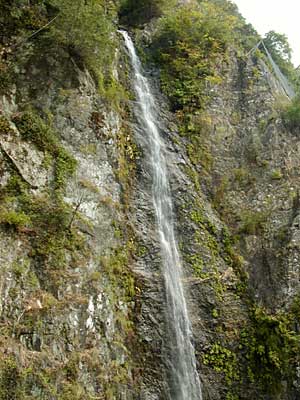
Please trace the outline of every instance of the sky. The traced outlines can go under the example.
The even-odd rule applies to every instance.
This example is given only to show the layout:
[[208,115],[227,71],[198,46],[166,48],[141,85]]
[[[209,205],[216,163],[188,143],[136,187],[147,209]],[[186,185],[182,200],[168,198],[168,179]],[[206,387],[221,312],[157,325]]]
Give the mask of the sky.
[[269,31],[274,30],[279,33],[283,33],[288,37],[289,43],[293,51],[292,56],[292,60],[296,68],[300,63],[300,1],[298,0],[233,0],[237,5],[241,14],[243,15],[246,20],[252,24],[259,34],[263,35]]

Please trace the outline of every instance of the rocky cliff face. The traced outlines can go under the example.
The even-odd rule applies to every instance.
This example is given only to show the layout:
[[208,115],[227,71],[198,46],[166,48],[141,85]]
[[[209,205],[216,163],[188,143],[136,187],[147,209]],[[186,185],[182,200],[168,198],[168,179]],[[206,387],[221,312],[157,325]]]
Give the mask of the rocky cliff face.
[[[132,75],[121,37],[115,32],[114,56],[109,67],[117,85],[116,94],[103,94],[88,71],[75,56],[66,51],[41,53],[38,45],[30,45],[20,50],[14,66],[14,81],[1,88],[0,145],[0,211],[1,311],[0,340],[1,352],[0,399],[166,399],[166,366],[164,360],[164,347],[167,340],[165,322],[165,298],[158,239],[151,196],[151,180],[147,155],[143,148],[138,124],[133,115]],[[149,75],[159,104],[161,133],[167,145],[171,187],[175,207],[177,235],[184,265],[184,279],[204,399],[297,399],[299,395],[299,299],[299,231],[298,156],[299,138],[284,127],[277,106],[285,96],[269,68],[262,58],[238,56],[234,50],[230,50],[230,58],[218,65],[223,81],[206,85],[207,105],[190,123],[199,126],[199,138],[196,143],[183,133],[166,97],[160,93],[157,69]]]
[[36,58],[26,62],[15,83],[1,96],[1,246],[1,398],[74,399],[93,398],[128,398],[134,381],[132,361],[126,344],[133,342],[133,320],[135,281],[132,271],[128,269],[132,259],[135,235],[127,224],[126,210],[128,206],[131,153],[130,131],[122,110],[117,111],[97,94],[96,85],[87,70],[80,70],[72,59],[65,60],[45,55],[42,64]]
[[[172,115],[167,110],[166,100],[157,91],[156,95],[161,111],[161,126],[164,139],[168,145],[169,168],[177,219],[177,232],[185,269],[185,285],[193,328],[195,344],[203,386],[203,399],[249,399],[255,396],[262,399],[298,398],[298,359],[293,335],[297,336],[298,295],[297,280],[297,222],[298,218],[297,167],[297,136],[285,128],[279,112],[280,104],[287,101],[286,94],[263,59],[255,57],[241,58],[233,51],[229,60],[221,66],[222,83],[207,87],[208,104],[204,111],[191,122],[201,126],[199,148],[193,148],[194,144],[189,137],[179,132]],[[148,346],[151,350],[151,359],[159,347],[155,371],[162,361],[159,354],[163,354],[163,321],[157,319],[157,311],[164,308],[160,296],[155,295],[156,302],[154,318],[150,318],[152,328]],[[149,266],[154,264],[147,256],[147,263],[142,270],[152,282],[151,287],[157,289],[158,264],[149,276]],[[138,160],[138,182],[147,178],[144,156]],[[144,183],[142,195],[138,190],[137,204],[148,202]],[[153,226],[142,239],[147,243],[155,230]],[[164,392],[160,391],[152,398],[165,398]],[[151,315],[151,310],[147,306],[146,316]],[[150,220],[144,214],[140,221]],[[156,77],[152,85],[156,88]],[[149,254],[157,253],[153,248]]]

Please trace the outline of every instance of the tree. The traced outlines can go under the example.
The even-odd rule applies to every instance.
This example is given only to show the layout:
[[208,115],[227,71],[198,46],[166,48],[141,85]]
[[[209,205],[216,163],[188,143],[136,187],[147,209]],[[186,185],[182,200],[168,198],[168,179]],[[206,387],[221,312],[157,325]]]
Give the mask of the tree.
[[291,79],[293,74],[294,68],[292,64],[291,59],[292,50],[289,44],[287,36],[283,34],[278,33],[272,30],[266,34],[263,40],[265,45],[270,53],[272,57],[281,70],[287,77]]
[[54,23],[51,26],[47,34],[56,45],[63,46],[68,49],[72,56],[76,57],[82,61],[100,82],[103,74],[111,64],[111,61],[114,55],[114,51],[115,45],[112,33],[114,30],[115,9],[113,1],[101,0],[47,0],[58,16]]
[[210,82],[215,82],[221,79],[218,75],[218,66],[226,50],[227,46],[232,41],[232,28],[236,23],[236,16],[224,15],[220,9],[213,4],[206,2],[199,7],[187,4],[174,10],[160,19],[152,42],[151,49],[155,61],[160,67],[162,88],[170,99],[174,110],[190,109],[198,109],[202,107],[205,100],[205,87]]
[[166,0],[123,0],[121,4],[120,12],[120,16],[121,22],[127,25],[136,26],[149,22],[152,18],[159,17],[162,13],[162,11],[166,3]]
[[287,35],[278,33],[272,30],[266,34],[264,38],[264,42],[269,51],[272,53],[272,57],[274,54],[276,58],[280,58],[286,62],[291,62],[291,55],[292,51],[288,41]]

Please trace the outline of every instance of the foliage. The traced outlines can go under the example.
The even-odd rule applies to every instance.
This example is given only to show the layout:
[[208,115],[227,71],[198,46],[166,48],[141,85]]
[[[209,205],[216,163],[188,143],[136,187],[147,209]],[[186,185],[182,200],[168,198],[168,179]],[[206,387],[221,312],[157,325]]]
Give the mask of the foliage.
[[300,66],[298,66],[294,71],[294,73],[292,79],[295,89],[297,94],[300,95]]
[[283,176],[283,175],[280,169],[276,169],[272,171],[271,175],[271,179],[274,180],[281,180]]
[[[18,176],[13,176],[8,183],[2,196],[4,196],[3,202],[5,206],[0,212],[0,222],[5,225],[24,232],[28,234],[28,240],[32,239],[31,244],[31,257],[38,261],[44,265],[44,275],[48,269],[63,269],[67,261],[67,250],[73,253],[74,257],[80,251],[85,253],[85,245],[80,235],[74,230],[70,224],[72,220],[74,211],[70,206],[66,204],[58,197],[50,197],[50,195],[44,195],[39,197],[35,197],[29,194],[28,187]],[[10,210],[13,204],[16,210]]]
[[254,178],[248,170],[242,167],[241,168],[237,168],[232,171],[233,173],[233,179],[235,184],[239,187],[243,187],[243,188],[247,187],[253,183]]
[[129,198],[130,198],[133,181],[133,178],[135,174],[136,164],[136,160],[139,155],[139,150],[130,133],[125,131],[125,128],[119,130],[117,137],[118,156],[118,160],[117,177],[123,189],[122,194],[122,198],[125,209],[129,206]]
[[15,228],[13,229],[21,228],[29,224],[30,223],[30,219],[25,213],[21,211],[19,212],[13,210],[7,211],[9,210],[1,209],[0,207],[0,224],[6,225],[7,226]]
[[237,381],[239,379],[238,364],[237,356],[234,352],[218,343],[214,343],[208,352],[204,356],[203,362],[205,366],[206,365],[211,366],[215,371],[219,373],[223,373],[227,384],[231,384],[233,381]]
[[43,119],[38,114],[32,110],[30,110],[18,115],[14,118],[14,122],[23,138],[35,144],[39,150],[50,153],[55,160],[55,189],[62,189],[66,183],[66,179],[74,173],[77,165],[76,161],[59,142],[56,134],[49,124],[45,123]]
[[244,294],[247,290],[248,286],[248,282],[249,276],[245,269],[244,264],[244,260],[242,256],[235,250],[234,245],[238,238],[230,235],[229,231],[225,228],[223,228],[221,233],[222,235],[223,253],[224,251],[224,259],[228,265],[232,267],[236,275],[239,279],[239,281],[236,288],[239,295]]
[[25,140],[32,142],[36,145],[39,150],[44,151],[49,151],[50,153],[54,153],[57,151],[58,143],[57,138],[54,133],[51,129],[39,116],[36,112],[30,110],[20,114],[16,115],[13,121],[16,125],[20,133]]
[[18,369],[17,365],[13,357],[4,357],[6,358],[1,358],[0,363],[0,400],[10,400],[20,398],[21,392],[20,394],[19,385],[20,373]]
[[291,55],[292,51],[290,46],[288,40],[287,36],[285,34],[281,34],[272,30],[268,32],[265,36],[263,40],[267,48],[272,52],[272,56],[277,59],[281,59],[288,63],[291,62]]
[[12,132],[12,129],[9,122],[4,116],[0,116],[0,135],[3,135],[8,134]]
[[266,222],[268,218],[268,213],[266,212],[260,211],[254,212],[250,211],[246,211],[242,214],[242,218],[241,225],[239,231],[241,233],[243,233],[249,235],[258,235],[262,233],[264,231]]
[[123,297],[127,300],[131,300],[135,294],[135,290],[133,274],[129,269],[129,262],[131,258],[134,251],[134,244],[132,240],[128,240],[126,244],[122,247],[112,250],[112,255],[101,257],[101,263],[104,270],[107,274],[111,281],[111,283],[115,290],[119,291],[121,287],[124,289],[125,297]]
[[55,204],[51,204],[50,199],[46,198],[40,198],[33,201],[23,201],[23,207],[31,217],[34,229],[37,234],[36,240],[32,243],[33,248],[32,255],[38,259],[43,260],[44,266],[59,268],[63,269],[67,261],[66,254],[66,250],[71,250],[75,255],[77,250],[83,250],[83,244],[79,235],[71,229],[70,224],[72,216],[72,209],[65,204],[59,202]]
[[292,51],[289,44],[287,36],[283,34],[278,33],[272,30],[272,31],[268,32],[263,39],[264,43],[271,55],[275,62],[283,73],[285,75],[292,80],[294,73],[294,69],[293,65],[291,61],[291,57]]
[[270,315],[262,308],[255,306],[252,310],[251,315],[252,323],[252,327],[246,331],[242,332],[242,344],[246,349],[246,357],[248,361],[248,373],[251,380],[259,382],[262,387],[269,393],[280,393],[282,381],[291,378],[291,364],[295,359],[298,352],[300,343],[299,337],[291,328],[293,317],[291,314],[280,314]]
[[113,1],[97,0],[79,0],[75,1],[71,0],[50,0],[49,3],[56,11],[58,17],[49,29],[48,36],[58,45],[67,47],[72,54],[84,62],[97,79],[100,85],[103,78],[107,72],[107,68],[111,65],[111,61],[114,54],[114,49],[115,45],[112,34],[113,30],[113,19],[115,15],[115,7]]
[[0,90],[4,92],[15,82],[17,73],[16,63],[21,60],[17,61],[18,51],[22,47],[18,47],[24,43],[24,39],[28,37],[47,23],[47,15],[45,2],[41,0],[25,1],[27,0],[13,0],[11,1],[0,1],[0,24],[1,28],[0,43],[0,50],[1,54],[0,61]]
[[284,108],[282,115],[283,120],[286,127],[292,131],[297,133],[300,132],[300,96],[298,96],[293,99],[291,103],[287,104]]
[[[251,24],[247,23],[244,17],[240,13],[237,6],[234,2],[227,0],[210,0],[210,3],[213,3],[220,11],[224,16],[230,16],[235,18],[235,23],[232,27],[232,35],[234,36],[236,44],[244,50],[249,51],[259,40],[259,36]],[[206,0],[197,0],[200,5],[206,2]]]
[[67,179],[75,173],[77,165],[77,161],[62,147],[58,150],[56,157],[55,172],[55,188],[58,189],[64,188],[67,182]]
[[161,80],[162,88],[170,99],[174,110],[179,110],[184,108],[193,109],[201,108],[205,102],[204,90],[206,83],[218,76],[216,64],[225,51],[227,45],[231,39],[231,28],[235,21],[234,17],[221,16],[219,9],[212,4],[204,3],[201,8],[188,5],[181,7],[161,18],[151,46],[154,58],[161,68]]
[[148,22],[153,18],[159,17],[162,13],[164,8],[168,2],[165,0],[123,0],[121,4],[119,15],[120,17],[121,23],[132,26],[138,26]]
[[47,23],[45,1],[40,0],[36,0],[29,2],[26,0],[12,0],[8,2],[4,1],[0,1],[0,20],[1,30],[0,43],[6,43],[8,39],[12,36],[24,35],[25,32],[37,30]]
[[16,56],[23,51],[22,45],[34,45],[31,50],[35,49],[39,55],[46,51],[56,57],[63,51],[68,52],[80,67],[87,67],[102,90],[106,84],[106,79],[111,80],[111,66],[116,45],[113,33],[116,14],[116,2],[112,0],[74,0],[34,0],[30,1],[22,0],[14,0],[8,5],[1,1],[0,8],[0,18],[2,33],[1,37],[5,54],[9,59],[0,62],[0,71],[4,73],[0,83],[0,87],[10,83],[13,72],[13,64],[16,60]]

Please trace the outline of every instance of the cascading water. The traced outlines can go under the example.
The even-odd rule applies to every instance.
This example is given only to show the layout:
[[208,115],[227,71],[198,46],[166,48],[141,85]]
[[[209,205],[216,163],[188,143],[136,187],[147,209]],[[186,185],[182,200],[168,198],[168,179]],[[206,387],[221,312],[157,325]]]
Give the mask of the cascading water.
[[140,61],[137,55],[132,41],[127,32],[120,31],[124,38],[129,54],[134,72],[134,87],[137,99],[136,115],[145,136],[146,150],[149,155],[153,173],[153,202],[156,214],[157,223],[160,239],[166,292],[167,324],[168,330],[167,347],[167,353],[169,397],[170,400],[202,400],[200,381],[196,369],[196,362],[194,350],[191,340],[191,330],[182,283],[182,268],[174,232],[174,227],[172,205],[165,154],[165,146],[160,136],[157,124],[157,111],[154,97],[151,92],[147,78],[143,75]]

